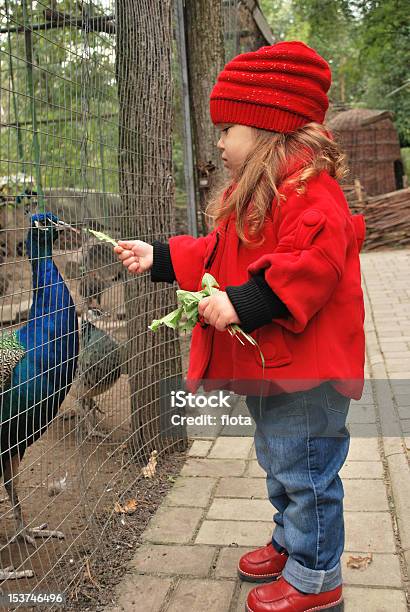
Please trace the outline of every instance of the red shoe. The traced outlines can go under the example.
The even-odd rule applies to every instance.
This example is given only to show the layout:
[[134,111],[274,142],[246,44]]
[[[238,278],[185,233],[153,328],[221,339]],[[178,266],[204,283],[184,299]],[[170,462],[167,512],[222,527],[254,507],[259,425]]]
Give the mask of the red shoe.
[[286,563],[288,556],[286,552],[279,553],[273,546],[271,540],[264,546],[245,554],[240,558],[237,569],[239,577],[243,580],[258,583],[270,582],[277,579],[280,575]]
[[342,585],[330,591],[324,592],[317,594],[305,594],[300,592],[291,585],[281,576],[278,580],[266,585],[257,587],[251,590],[248,595],[245,607],[246,612],[314,612],[318,611],[323,612],[327,611],[338,612],[342,612],[344,608],[342,593]]

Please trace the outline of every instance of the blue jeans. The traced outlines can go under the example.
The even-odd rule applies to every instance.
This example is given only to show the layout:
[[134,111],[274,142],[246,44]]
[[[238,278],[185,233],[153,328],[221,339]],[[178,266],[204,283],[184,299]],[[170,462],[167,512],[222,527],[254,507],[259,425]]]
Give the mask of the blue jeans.
[[256,425],[254,440],[258,464],[265,470],[269,500],[277,511],[273,516],[275,526],[272,537],[272,544],[279,551],[286,549],[289,555],[283,574],[284,578],[298,590],[308,593],[317,593],[334,589],[342,583],[340,558],[344,549],[343,486],[338,473],[346,459],[349,447],[350,436],[345,426],[350,400],[335,390],[330,383],[326,382],[310,390],[265,397],[246,396],[246,404]]

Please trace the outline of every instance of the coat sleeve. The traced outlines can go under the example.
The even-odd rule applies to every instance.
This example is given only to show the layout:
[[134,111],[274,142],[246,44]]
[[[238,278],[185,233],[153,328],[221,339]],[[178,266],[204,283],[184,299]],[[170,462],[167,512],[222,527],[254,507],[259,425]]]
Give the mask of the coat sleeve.
[[248,266],[247,270],[250,277],[263,268],[265,272],[265,279],[272,290],[286,306],[290,314],[286,317],[280,316],[272,320],[295,333],[301,333],[312,318],[328,301],[342,276],[344,269],[348,239],[346,230],[347,216],[334,202],[326,203],[313,201],[302,207],[295,207],[296,211],[289,211],[280,225],[277,246],[273,252],[265,254]]
[[177,283],[181,289],[191,291],[197,291],[206,256],[216,237],[217,229],[215,229],[206,236],[197,238],[187,235],[180,235],[169,238],[169,245],[171,260]]

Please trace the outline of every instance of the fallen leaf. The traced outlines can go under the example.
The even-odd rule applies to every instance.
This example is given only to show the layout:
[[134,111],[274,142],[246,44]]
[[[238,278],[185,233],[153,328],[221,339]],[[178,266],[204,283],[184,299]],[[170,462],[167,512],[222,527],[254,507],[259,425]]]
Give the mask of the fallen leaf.
[[137,503],[136,499],[132,498],[134,499],[130,499],[125,503],[124,508],[125,513],[130,514],[134,513],[137,509]]
[[368,553],[370,554],[363,557],[361,556],[349,556],[347,563],[347,567],[354,569],[364,570],[372,563],[373,557],[372,553]]
[[141,471],[145,478],[152,478],[155,474],[156,469],[157,459],[158,452],[154,449],[151,453],[147,466],[143,467]]
[[136,499],[132,498],[127,501],[123,506],[117,501],[114,506],[114,510],[116,513],[125,514],[130,514],[134,513],[137,509],[137,503]]

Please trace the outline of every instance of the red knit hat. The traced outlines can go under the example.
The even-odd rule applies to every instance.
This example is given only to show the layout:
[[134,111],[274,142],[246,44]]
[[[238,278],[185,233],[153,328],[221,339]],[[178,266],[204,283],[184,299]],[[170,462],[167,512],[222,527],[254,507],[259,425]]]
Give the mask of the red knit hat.
[[314,50],[301,41],[290,41],[262,47],[258,51],[240,54],[227,63],[219,76],[210,96],[210,113],[213,124],[226,123],[241,124],[284,133],[291,132],[312,121],[323,123],[328,104],[327,92],[331,83],[331,72],[328,63]]

